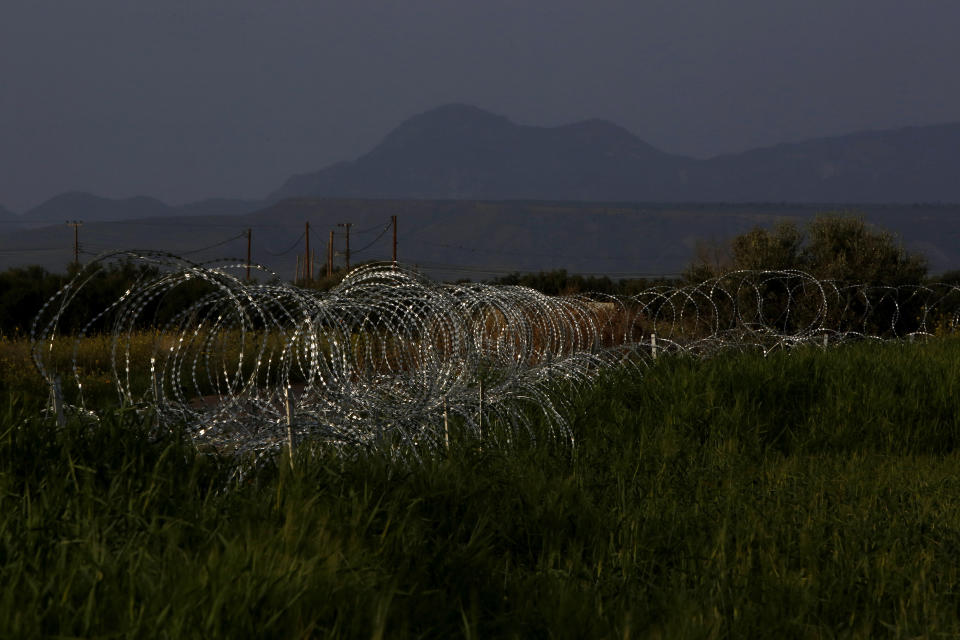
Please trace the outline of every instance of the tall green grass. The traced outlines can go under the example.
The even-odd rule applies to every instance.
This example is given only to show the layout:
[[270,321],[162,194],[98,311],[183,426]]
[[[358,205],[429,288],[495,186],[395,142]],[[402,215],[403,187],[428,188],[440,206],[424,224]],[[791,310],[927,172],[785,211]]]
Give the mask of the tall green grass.
[[731,354],[704,361],[663,357],[643,378],[611,373],[576,398],[576,449],[522,443],[508,450],[455,441],[447,455],[401,465],[373,452],[342,460],[311,446],[299,449],[292,467],[282,457],[236,477],[232,461],[197,452],[178,433],[156,437],[130,413],[108,412],[97,429],[75,422],[60,431],[38,417],[38,404],[11,396],[0,420],[0,634],[4,637],[547,637],[950,637],[960,634],[960,403],[957,392],[960,342],[943,340],[920,345],[859,344],[826,351],[806,349],[773,355]]

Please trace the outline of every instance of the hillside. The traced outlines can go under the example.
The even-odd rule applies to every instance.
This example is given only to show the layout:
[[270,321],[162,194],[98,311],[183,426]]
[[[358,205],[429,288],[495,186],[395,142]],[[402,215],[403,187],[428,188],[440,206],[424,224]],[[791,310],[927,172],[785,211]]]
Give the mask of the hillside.
[[656,150],[619,126],[597,119],[559,127],[539,127],[518,125],[477,108],[463,105],[448,105],[411,118],[392,131],[374,149],[354,162],[340,163],[319,172],[294,177],[268,197],[272,200],[299,196],[401,198],[600,200],[633,200],[640,194],[652,194],[647,199],[665,200],[682,198],[679,177],[693,161]]
[[59,223],[74,219],[86,222],[131,220],[180,216],[215,215],[236,215],[250,212],[260,207],[261,202],[232,199],[209,199],[180,206],[172,206],[154,198],[143,196],[121,199],[106,198],[83,192],[68,192],[54,197],[27,211],[18,219],[26,223]]
[[871,131],[757,149],[740,154],[720,156],[698,164],[694,179],[699,199],[723,201],[855,202],[862,203],[960,202],[960,123],[920,127],[911,127],[887,131]]
[[0,222],[4,223],[7,222],[17,222],[21,219],[17,215],[2,205],[0,205]]
[[517,125],[503,117],[466,105],[447,105],[410,118],[391,132],[375,148],[355,161],[338,163],[317,172],[294,176],[269,196],[270,201],[291,197],[345,197],[459,199],[520,199],[606,201],[909,203],[916,202],[960,202],[960,123],[857,133],[780,145],[701,160],[668,154],[656,149],[619,126],[599,119],[555,127]]
[[68,192],[54,197],[24,213],[22,218],[26,222],[49,222],[60,223],[66,220],[101,221],[111,221],[152,217],[161,217],[169,214],[172,210],[168,205],[154,198],[142,196],[124,199],[109,199],[82,192]]
[[175,207],[149,197],[113,199],[77,192],[62,194],[19,216],[0,210],[0,267],[36,263],[60,270],[72,259],[74,233],[63,221],[76,219],[85,222],[78,236],[85,257],[113,248],[149,248],[185,254],[194,259],[246,256],[245,230],[253,228],[253,259],[289,278],[295,270],[305,222],[311,222],[311,248],[323,259],[329,231],[344,222],[354,223],[353,261],[390,258],[389,238],[382,229],[393,214],[399,217],[400,260],[422,266],[438,277],[484,278],[509,272],[564,268],[572,272],[623,275],[678,273],[689,262],[699,242],[722,241],[750,228],[784,219],[804,220],[823,211],[853,210],[877,225],[900,234],[907,249],[928,255],[932,272],[960,269],[960,204],[960,191],[960,123],[859,133],[781,145],[699,160],[663,153],[612,122],[593,120],[557,127],[525,126],[474,107],[451,104],[408,119],[361,158],[295,177],[264,201],[211,199]]

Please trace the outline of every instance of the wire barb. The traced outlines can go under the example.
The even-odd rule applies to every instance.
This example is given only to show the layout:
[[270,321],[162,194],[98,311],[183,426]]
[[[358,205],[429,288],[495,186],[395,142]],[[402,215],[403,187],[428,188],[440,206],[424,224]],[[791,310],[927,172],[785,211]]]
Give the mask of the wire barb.
[[[569,420],[578,394],[606,370],[626,366],[639,375],[672,352],[704,357],[729,349],[771,351],[804,345],[833,346],[852,340],[911,338],[957,327],[960,293],[955,285],[874,286],[824,281],[799,271],[740,271],[694,285],[653,287],[628,298],[603,295],[549,296],[526,287],[437,283],[408,268],[387,263],[359,266],[328,292],[297,288],[274,277],[246,281],[246,263],[200,264],[161,252],[112,252],[87,263],[39,312],[31,329],[34,363],[51,387],[72,379],[83,411],[78,346],[85,336],[103,331],[110,336],[112,375],[120,401],[155,416],[158,429],[184,425],[196,442],[224,451],[262,455],[287,449],[292,459],[295,444],[309,439],[344,453],[383,446],[401,458],[448,450],[454,432],[491,447],[544,436],[568,445],[575,443]],[[99,270],[128,259],[150,265],[120,298],[92,317],[74,337],[62,336],[58,328],[79,293]],[[73,341],[72,371],[58,371],[51,360],[56,341]],[[178,300],[180,305],[158,322],[164,302]]]

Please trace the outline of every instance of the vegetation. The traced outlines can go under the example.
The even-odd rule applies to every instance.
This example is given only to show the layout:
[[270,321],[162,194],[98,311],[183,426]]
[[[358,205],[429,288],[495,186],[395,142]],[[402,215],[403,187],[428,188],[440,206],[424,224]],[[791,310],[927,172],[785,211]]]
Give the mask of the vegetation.
[[921,256],[909,254],[898,245],[894,236],[888,232],[870,227],[862,218],[847,215],[829,214],[816,217],[807,224],[805,233],[790,222],[779,223],[773,230],[758,227],[734,238],[727,247],[700,246],[695,262],[688,268],[685,280],[699,282],[732,270],[775,270],[794,269],[804,271],[820,279],[876,285],[918,284],[924,280],[927,272],[926,260]]
[[[732,239],[728,245],[700,245],[695,258],[684,274],[685,282],[700,282],[734,269],[800,269],[820,278],[871,284],[914,284],[924,281],[927,266],[923,257],[905,253],[891,233],[869,226],[862,218],[838,213],[814,218],[803,232],[790,222],[778,224],[773,230],[758,227]],[[37,266],[0,271],[0,335],[22,335],[29,331],[29,324],[38,309],[76,273],[76,265],[65,275],[52,274]],[[560,270],[523,274],[518,272],[493,280],[495,284],[527,286],[550,295],[588,293],[631,295],[655,285],[672,283],[662,279],[612,279],[606,276],[583,276]],[[155,275],[156,270],[144,265],[121,263],[98,271],[73,303],[76,319],[91,317],[118,298],[138,278]],[[205,293],[201,282],[191,287],[181,287],[144,315],[159,325],[176,310]],[[299,281],[298,286],[326,291],[342,281],[345,271],[338,270],[331,276],[320,275],[316,279]],[[62,330],[69,332],[80,329],[68,323]],[[957,279],[957,274],[948,274],[948,279]]]
[[[105,407],[116,403],[117,395],[115,390],[111,362],[111,340],[109,336],[102,335],[85,339],[80,342],[77,355],[77,364],[86,397],[94,401],[96,407]],[[46,383],[31,359],[31,345],[28,339],[21,337],[0,337],[0,390],[18,397],[46,392]],[[62,340],[55,343],[51,361],[61,373],[71,371],[74,354],[72,341]],[[137,337],[132,353],[134,357],[148,361],[154,346],[153,336],[145,334]],[[73,403],[78,401],[74,385],[66,385],[66,401]]]
[[518,285],[528,287],[549,295],[569,295],[583,293],[595,293],[611,295],[631,295],[653,286],[670,282],[663,280],[637,279],[622,279],[615,281],[606,276],[586,276],[568,273],[564,268],[552,271],[522,274],[518,272],[494,279],[492,283],[502,285]]
[[954,636],[960,633],[960,576],[955,557],[960,544],[960,402],[953,386],[960,373],[960,340],[943,339],[915,345],[863,343],[825,351],[809,348],[771,355],[730,354],[705,361],[665,356],[644,377],[615,373],[578,396],[575,451],[542,444],[499,450],[455,441],[447,456],[401,467],[374,451],[353,459],[334,459],[318,446],[299,449],[292,468],[283,457],[235,476],[232,460],[198,453],[177,433],[156,436],[127,411],[106,412],[98,429],[73,421],[60,431],[39,416],[39,396],[9,395],[0,423],[0,637],[68,636],[271,637],[883,637]]
[[[923,256],[910,254],[901,247],[893,234],[867,224],[862,217],[842,212],[816,216],[801,230],[792,222],[782,222],[770,229],[758,226],[733,238],[726,244],[699,243],[694,259],[684,272],[682,281],[689,284],[696,284],[734,270],[801,270],[821,279],[871,285],[890,285],[919,284],[925,281],[927,272],[926,260]],[[600,277],[569,274],[564,268],[552,271],[523,274],[515,273],[495,279],[496,284],[527,286],[550,295],[597,293],[628,296],[660,284],[676,284],[675,280],[623,279],[615,281],[605,276]],[[960,279],[959,273],[948,273],[945,282]]]
[[[77,274],[81,268],[72,264],[66,274],[53,274],[38,266],[10,269],[0,273],[0,335],[13,336],[28,335],[34,318],[43,305]],[[89,274],[89,279],[70,304],[71,312],[62,318],[60,330],[65,333],[73,333],[82,330],[87,322],[118,299],[138,279],[154,277],[160,273],[157,269],[145,264],[135,264],[129,261],[107,265]],[[142,328],[160,326],[185,307],[210,291],[210,286],[200,281],[179,287],[157,300],[140,315],[144,318]],[[105,327],[95,326],[87,329],[93,332],[102,331]]]
[[[955,472],[960,458],[960,340],[949,336],[915,344],[862,342],[825,351],[811,347],[769,354],[731,352],[706,360],[664,355],[642,376],[626,371],[609,373],[591,388],[573,388],[575,449],[551,445],[547,437],[501,449],[454,437],[446,455],[402,464],[375,450],[340,459],[315,442],[258,464],[195,449],[182,433],[155,433],[151,419],[115,405],[105,336],[82,340],[77,355],[89,407],[99,410],[99,425],[74,417],[58,429],[45,411],[46,389],[32,369],[19,311],[0,351],[0,637],[662,637],[952,637],[960,635],[960,479]],[[920,282],[923,262],[902,252],[890,237],[853,220],[822,219],[806,229],[755,230],[730,243],[730,265],[805,269],[823,277],[881,282]],[[560,273],[530,277],[551,293],[570,292],[581,286],[622,294],[630,283],[594,282]],[[24,269],[8,282],[58,288],[55,275]],[[2,285],[0,303],[24,310],[26,287]],[[137,273],[105,272],[97,296],[113,295],[122,280]],[[146,330],[130,342],[138,358],[150,351],[158,337]],[[69,349],[51,356],[61,364],[73,358]]]

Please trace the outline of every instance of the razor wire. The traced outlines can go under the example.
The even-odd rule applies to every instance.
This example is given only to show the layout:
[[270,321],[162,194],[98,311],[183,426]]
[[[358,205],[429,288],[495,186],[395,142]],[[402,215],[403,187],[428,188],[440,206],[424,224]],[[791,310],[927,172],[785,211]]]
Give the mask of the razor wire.
[[[343,452],[382,446],[402,456],[419,456],[448,446],[452,428],[483,446],[507,446],[521,438],[547,437],[566,444],[574,443],[570,422],[577,395],[606,370],[624,366],[639,376],[661,353],[706,356],[729,349],[770,351],[808,344],[824,345],[856,340],[904,339],[952,330],[960,320],[960,291],[953,285],[872,286],[820,280],[802,271],[738,271],[697,284],[653,287],[631,296],[593,295],[550,296],[522,286],[435,283],[413,269],[387,264],[366,265],[350,271],[336,287],[324,292],[292,286],[260,266],[256,271],[266,282],[243,280],[246,264],[223,261],[202,264],[160,252],[113,252],[88,263],[38,312],[31,331],[34,363],[52,389],[62,378],[75,388],[73,410],[87,412],[78,353],[83,340],[90,335],[108,335],[112,376],[120,402],[153,416],[158,430],[182,424],[197,444],[223,451],[261,455],[310,440]],[[71,336],[58,329],[100,270],[121,260],[150,266],[115,302],[95,313]],[[54,346],[58,341],[72,341],[72,358],[66,371],[57,369]]]

